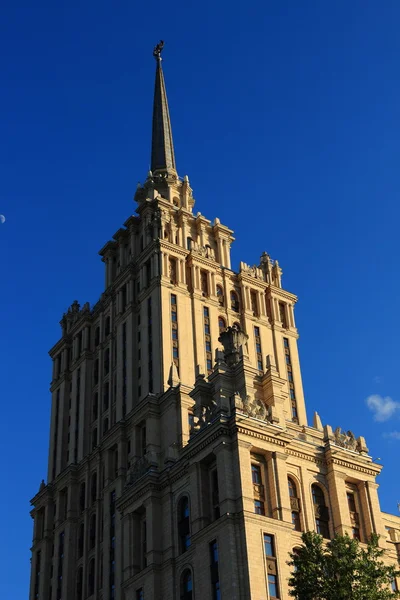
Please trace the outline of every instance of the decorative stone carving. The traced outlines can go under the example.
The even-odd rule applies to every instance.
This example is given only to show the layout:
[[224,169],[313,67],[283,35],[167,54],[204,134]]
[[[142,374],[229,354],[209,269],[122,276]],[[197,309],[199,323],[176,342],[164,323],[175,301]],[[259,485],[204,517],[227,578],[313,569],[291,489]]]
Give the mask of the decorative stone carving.
[[143,456],[134,462],[130,468],[127,474],[126,485],[132,485],[149,470],[151,465],[147,457],[148,456]]
[[168,381],[168,385],[173,388],[178,386],[180,383],[180,379],[178,373],[177,368],[174,362],[172,362],[170,369]]
[[216,415],[217,411],[217,404],[213,398],[202,399],[201,403],[196,403],[193,412],[196,421],[193,429],[196,430],[200,429],[208,425],[212,422]]
[[197,244],[192,244],[192,252],[206,258],[213,259],[214,261],[215,257],[215,253],[213,249],[209,246],[197,246]]
[[342,431],[338,426],[334,432],[334,440],[335,444],[341,447],[354,451],[359,451],[358,443],[354,435],[350,430],[346,433]]
[[221,332],[221,333],[218,339],[224,347],[224,352],[225,360],[228,366],[233,366],[239,363],[241,349],[248,339],[248,337],[238,326],[234,325]]
[[270,417],[269,410],[267,406],[265,405],[263,401],[257,398],[252,398],[248,395],[243,403],[244,407],[244,411],[250,416],[267,422],[271,422]]
[[74,300],[72,304],[66,313],[64,313],[60,323],[63,329],[63,332],[68,332],[71,327],[75,324],[84,313],[90,312],[90,305],[88,302],[84,304],[82,308],[77,300]]

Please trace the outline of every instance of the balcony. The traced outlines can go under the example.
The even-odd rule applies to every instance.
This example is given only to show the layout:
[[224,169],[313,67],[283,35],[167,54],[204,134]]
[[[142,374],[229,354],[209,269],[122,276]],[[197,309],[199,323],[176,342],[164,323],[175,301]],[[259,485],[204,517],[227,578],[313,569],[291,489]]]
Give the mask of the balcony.
[[350,512],[350,520],[352,525],[357,527],[358,525],[359,527],[359,516],[357,512],[351,511]]
[[300,502],[298,498],[296,497],[292,497],[291,495],[290,500],[290,502],[291,510],[299,512],[300,510]]
[[253,483],[253,488],[254,498],[257,500],[264,500],[265,498],[264,486],[261,484]]
[[318,504],[314,504],[314,509],[315,517],[323,521],[327,521],[329,520],[329,516],[328,507],[323,505]]

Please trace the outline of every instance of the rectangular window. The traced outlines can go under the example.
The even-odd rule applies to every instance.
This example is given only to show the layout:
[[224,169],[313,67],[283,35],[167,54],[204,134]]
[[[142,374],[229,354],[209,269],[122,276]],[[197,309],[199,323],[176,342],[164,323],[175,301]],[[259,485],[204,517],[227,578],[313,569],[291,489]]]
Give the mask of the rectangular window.
[[298,424],[298,416],[295,389],[292,367],[290,351],[288,338],[283,338],[285,358],[287,369],[287,376],[288,380],[290,397],[292,409],[292,421]]
[[218,545],[216,539],[209,544],[210,556],[210,570],[212,593],[212,600],[220,600],[221,596],[220,588],[219,575],[219,566]]
[[136,600],[144,600],[144,595],[143,588],[141,588],[136,591]]
[[256,355],[257,367],[258,371],[262,372],[263,370],[263,364],[262,351],[261,344],[260,331],[259,327],[254,327],[254,333],[255,345]]
[[252,472],[252,478],[253,484],[258,484],[259,486],[262,482],[261,475],[261,469],[259,465],[252,464],[251,468]]
[[273,540],[273,536],[268,534],[264,534],[264,547],[265,555],[268,557],[275,557],[274,546]]
[[264,534],[264,550],[266,558],[266,562],[268,577],[268,584],[269,598],[272,600],[279,598],[278,576],[277,573],[277,562],[275,550],[275,546],[274,537],[269,534]]
[[265,511],[264,502],[263,502],[259,500],[255,500],[254,503],[255,514],[264,515],[265,515]]

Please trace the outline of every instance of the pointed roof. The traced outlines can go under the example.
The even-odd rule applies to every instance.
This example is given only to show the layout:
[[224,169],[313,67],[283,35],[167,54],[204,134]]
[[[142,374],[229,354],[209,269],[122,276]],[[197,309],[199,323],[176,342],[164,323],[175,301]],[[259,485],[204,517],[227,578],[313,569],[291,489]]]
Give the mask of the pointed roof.
[[151,163],[151,170],[153,174],[159,172],[176,173],[176,169],[172,133],[170,118],[167,99],[165,83],[161,63],[161,51],[165,42],[161,41],[155,48],[153,54],[157,62],[156,70],[154,100],[153,109],[152,138]]

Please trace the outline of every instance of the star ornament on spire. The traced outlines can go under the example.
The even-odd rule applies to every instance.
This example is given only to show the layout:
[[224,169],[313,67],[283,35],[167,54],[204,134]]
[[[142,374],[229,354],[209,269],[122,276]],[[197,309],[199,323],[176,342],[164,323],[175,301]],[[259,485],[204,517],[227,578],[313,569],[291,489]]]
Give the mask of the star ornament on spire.
[[164,45],[164,41],[163,40],[159,40],[161,41],[154,47],[153,54],[156,60],[162,60],[161,57],[161,53],[163,49]]

